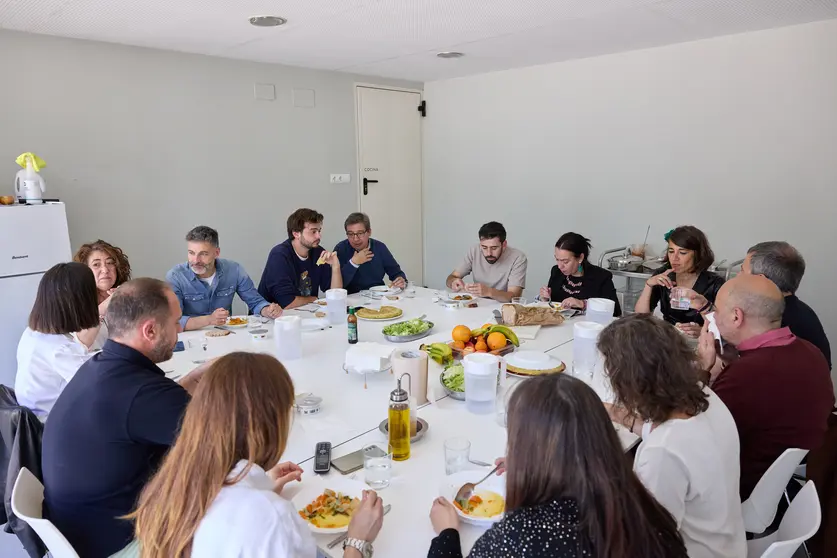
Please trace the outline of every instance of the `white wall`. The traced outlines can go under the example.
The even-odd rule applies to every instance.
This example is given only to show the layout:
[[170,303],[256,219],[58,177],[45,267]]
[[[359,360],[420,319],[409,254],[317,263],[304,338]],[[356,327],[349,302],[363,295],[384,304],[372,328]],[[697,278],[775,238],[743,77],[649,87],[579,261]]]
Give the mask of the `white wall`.
[[[342,223],[348,213],[357,209],[354,85],[355,81],[416,87],[416,84],[330,72],[0,31],[0,175],[0,188],[11,191],[18,153],[31,150],[46,160],[47,195],[67,201],[72,248],[100,237],[126,249],[136,274],[162,277],[171,266],[186,259],[184,233],[197,224],[211,225],[220,231],[222,255],[242,262],[257,284],[269,249],[286,238],[286,218],[296,207],[311,206],[325,215],[324,245],[331,246],[343,237]],[[307,88],[316,90],[316,108],[293,108],[292,88]],[[255,101],[253,94],[254,83],[275,84],[276,101]],[[328,173],[352,173],[352,183],[333,186],[328,183]]]
[[427,255],[426,276],[440,286],[485,222],[498,219],[508,227],[510,243],[529,254],[528,294],[533,297],[548,278],[554,243],[564,231],[577,231],[593,239],[595,260],[603,249],[640,241],[651,223],[650,241],[657,250],[663,249],[662,234],[679,224],[695,224],[707,233],[718,258],[741,259],[750,245],[762,240],[785,239],[801,249],[809,266],[799,294],[817,310],[833,343],[837,347],[837,306],[834,291],[837,189],[837,20],[550,65],[526,68],[424,84],[428,110],[424,133]]

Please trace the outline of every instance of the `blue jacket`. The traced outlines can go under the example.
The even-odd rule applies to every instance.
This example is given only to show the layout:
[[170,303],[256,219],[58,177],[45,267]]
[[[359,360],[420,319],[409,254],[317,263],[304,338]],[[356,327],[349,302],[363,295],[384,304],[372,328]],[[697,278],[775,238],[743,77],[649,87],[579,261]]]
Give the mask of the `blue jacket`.
[[337,244],[334,249],[341,263],[341,269],[344,287],[350,294],[369,289],[370,287],[384,285],[383,277],[385,273],[392,282],[398,277],[407,277],[387,247],[384,243],[370,238],[369,247],[374,256],[370,261],[357,267],[350,260],[356,253],[347,239]]
[[324,250],[321,246],[311,249],[308,258],[304,261],[297,256],[289,239],[275,246],[270,252],[261,279],[258,291],[267,301],[274,302],[284,307],[288,305],[298,296],[305,297],[318,295],[319,290],[325,291],[329,289],[331,284],[332,269],[330,265],[316,265],[316,261]]
[[176,266],[167,273],[166,280],[171,286],[180,303],[183,315],[180,322],[184,329],[189,317],[210,315],[217,308],[224,308],[230,312],[235,293],[246,303],[251,314],[260,314],[262,309],[269,304],[257,291],[253,282],[242,266],[234,261],[218,258],[216,262],[216,273],[210,288],[190,269],[188,263],[183,263]]

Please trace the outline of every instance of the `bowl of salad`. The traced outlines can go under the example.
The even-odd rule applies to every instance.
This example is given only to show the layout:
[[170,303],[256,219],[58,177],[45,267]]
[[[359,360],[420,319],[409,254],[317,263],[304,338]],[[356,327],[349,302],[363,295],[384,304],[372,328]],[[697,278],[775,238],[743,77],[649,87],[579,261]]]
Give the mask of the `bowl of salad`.
[[433,323],[419,318],[409,320],[395,323],[386,326],[381,330],[384,336],[389,342],[399,343],[415,341],[423,338],[429,336],[434,325]]
[[450,366],[440,375],[440,381],[445,391],[451,398],[462,401],[465,401],[465,390],[464,367],[461,363],[457,363]]

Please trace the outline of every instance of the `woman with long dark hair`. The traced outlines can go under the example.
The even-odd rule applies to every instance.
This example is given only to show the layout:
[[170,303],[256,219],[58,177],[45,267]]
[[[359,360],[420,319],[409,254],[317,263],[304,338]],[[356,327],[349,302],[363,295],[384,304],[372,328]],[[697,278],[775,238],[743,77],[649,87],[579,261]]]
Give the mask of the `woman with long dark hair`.
[[[679,226],[666,235],[665,239],[668,244],[665,268],[663,272],[648,279],[635,307],[636,313],[651,314],[658,305],[665,320],[674,325],[690,338],[697,339],[704,321],[703,315],[709,312],[724,281],[721,276],[709,271],[714,261],[714,255],[706,235],[699,229],[693,226]],[[671,301],[674,287],[687,289],[686,296],[693,298],[692,291],[704,296],[707,302],[703,307],[685,309],[673,308]]]
[[[136,538],[141,558],[235,557],[242,558],[317,558],[316,544],[309,529],[292,504],[279,495],[287,483],[300,480],[303,471],[292,462],[280,463],[291,427],[294,390],[291,378],[282,364],[269,355],[238,352],[221,357],[203,375],[184,416],[180,432],[157,474],[146,485],[134,514]],[[353,514],[348,530],[349,538],[372,543],[381,527],[383,518],[383,501],[372,491],[365,491],[360,507]],[[361,551],[349,545],[344,551],[344,558],[361,558]]]
[[[596,393],[583,382],[564,374],[531,378],[521,383],[510,398],[508,412],[508,448],[506,460],[506,509],[504,518],[478,539],[470,553],[470,558],[498,558],[512,556],[519,558],[685,558],[686,552],[672,516],[652,497],[633,472],[613,426]],[[433,541],[428,557],[461,557],[458,529],[459,521],[455,508],[443,497],[434,502],[430,520],[439,535]]]
[[746,556],[746,542],[739,495],[739,437],[733,417],[721,399],[698,381],[697,355],[684,338],[671,325],[647,315],[632,315],[612,323],[601,333],[598,343],[617,404],[609,407],[612,419],[642,434],[642,441],[635,455],[634,470],[651,493],[674,517],[691,558],[733,558]]
[[589,262],[591,245],[590,240],[577,233],[569,232],[562,235],[555,244],[554,257],[557,264],[552,268],[548,285],[540,290],[541,299],[549,298],[553,301],[560,302],[564,308],[586,309],[587,298],[605,298],[615,301],[615,316],[621,316],[622,311],[617,298],[611,272]]

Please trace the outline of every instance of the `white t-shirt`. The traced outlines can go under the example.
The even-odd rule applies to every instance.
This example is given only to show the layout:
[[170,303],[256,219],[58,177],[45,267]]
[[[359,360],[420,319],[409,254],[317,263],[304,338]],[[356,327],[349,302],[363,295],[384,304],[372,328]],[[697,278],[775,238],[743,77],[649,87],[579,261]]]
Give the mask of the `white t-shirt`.
[[[254,464],[246,476],[234,485],[222,487],[198,527],[193,540],[192,556],[198,558],[218,557],[255,558],[317,558],[317,548],[311,532],[291,503],[272,491],[273,483],[262,468]],[[229,476],[234,476],[244,468],[246,461],[242,460],[234,468]]]
[[83,363],[91,357],[93,353],[71,335],[40,333],[27,328],[20,339],[17,351],[18,368],[15,380],[15,391],[17,399],[20,404],[29,408],[44,421],[61,392]]
[[204,282],[209,287],[213,286],[212,285],[212,281],[214,280],[216,273],[213,273],[212,275],[206,278],[200,278],[200,280]]
[[733,417],[721,399],[708,388],[704,388],[710,400],[708,410],[688,419],[673,419],[661,424],[649,433],[643,432],[643,440],[636,453],[634,465],[635,472],[655,498],[674,516],[690,558],[743,558],[747,553],[739,490],[740,467],[739,458],[739,437]]

